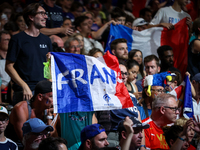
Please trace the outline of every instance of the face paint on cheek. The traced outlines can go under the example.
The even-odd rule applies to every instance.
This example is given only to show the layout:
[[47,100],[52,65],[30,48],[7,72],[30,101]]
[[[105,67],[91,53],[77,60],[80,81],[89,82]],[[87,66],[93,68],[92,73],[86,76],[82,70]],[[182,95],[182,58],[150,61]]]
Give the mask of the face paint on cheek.
[[47,99],[46,104],[50,103],[49,102],[49,99]]

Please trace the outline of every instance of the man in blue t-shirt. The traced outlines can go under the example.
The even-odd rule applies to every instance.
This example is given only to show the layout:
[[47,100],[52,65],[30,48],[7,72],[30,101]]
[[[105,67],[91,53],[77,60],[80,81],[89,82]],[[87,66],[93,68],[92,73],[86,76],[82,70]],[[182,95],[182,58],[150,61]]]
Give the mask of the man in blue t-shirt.
[[43,28],[39,31],[42,31],[40,32],[48,36],[53,35],[63,35],[67,36],[67,37],[73,33],[73,29],[72,29],[69,27],[64,27],[62,26],[63,22],[63,13],[62,8],[56,5],[54,0],[44,0],[41,4],[41,5],[45,10],[47,15],[46,26],[47,27]]
[[25,31],[19,33],[13,36],[10,41],[6,61],[6,71],[14,82],[13,88],[14,92],[13,101],[13,105],[20,101],[25,100],[30,100],[32,96],[32,91],[34,90],[35,86],[39,81],[44,80],[43,69],[43,62],[46,62],[46,54],[51,51],[52,51],[52,47],[50,39],[46,36],[40,33],[40,29],[46,26],[46,21],[47,17],[46,12],[39,3],[33,3],[28,5],[24,11],[24,18],[28,27]]

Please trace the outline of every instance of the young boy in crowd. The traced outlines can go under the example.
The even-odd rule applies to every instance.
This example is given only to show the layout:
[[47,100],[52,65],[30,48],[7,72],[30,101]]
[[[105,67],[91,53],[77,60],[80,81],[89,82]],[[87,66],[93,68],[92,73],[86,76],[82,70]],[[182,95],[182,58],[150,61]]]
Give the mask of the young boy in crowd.
[[16,144],[17,143],[15,143],[11,140],[5,137],[4,132],[8,124],[9,120],[8,112],[6,108],[2,106],[0,106],[0,149],[5,150],[18,150],[18,148]]

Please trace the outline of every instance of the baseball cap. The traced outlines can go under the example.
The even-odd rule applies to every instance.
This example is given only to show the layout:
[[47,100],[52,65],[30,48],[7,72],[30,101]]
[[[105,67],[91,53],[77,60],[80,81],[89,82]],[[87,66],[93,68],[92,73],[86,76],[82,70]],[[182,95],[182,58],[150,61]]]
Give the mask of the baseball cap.
[[93,125],[89,125],[84,128],[83,129],[81,132],[81,147],[80,145],[79,150],[81,150],[83,146],[83,143],[88,139],[90,139],[94,137],[102,132],[106,131],[105,130],[102,125],[98,124],[91,124]]
[[[150,127],[150,125],[146,123],[142,123],[137,119],[139,118],[134,117],[130,117],[131,121],[132,119],[133,125],[132,127],[135,128],[139,128],[146,129]],[[120,121],[120,122],[118,126],[118,131],[120,132],[125,130],[125,128],[123,124],[124,122],[124,120]]]
[[138,18],[133,21],[133,26],[137,26],[135,27],[145,25],[149,23],[147,22],[142,18]]
[[22,131],[23,129],[23,135],[24,135],[31,132],[35,133],[39,133],[45,130],[49,131],[53,131],[54,129],[52,126],[48,125],[45,124],[41,119],[37,118],[32,118],[28,120],[23,124]]
[[192,82],[194,79],[195,81],[200,83],[200,73],[199,73],[195,74],[196,75],[192,78]]
[[2,106],[0,106],[0,113],[3,113],[7,115],[8,117],[8,112],[6,108]]
[[47,80],[41,80],[43,81],[38,82],[35,87],[35,91],[34,89],[35,93],[33,94],[36,95],[40,93],[43,94],[47,93],[52,92],[52,82],[51,82]]

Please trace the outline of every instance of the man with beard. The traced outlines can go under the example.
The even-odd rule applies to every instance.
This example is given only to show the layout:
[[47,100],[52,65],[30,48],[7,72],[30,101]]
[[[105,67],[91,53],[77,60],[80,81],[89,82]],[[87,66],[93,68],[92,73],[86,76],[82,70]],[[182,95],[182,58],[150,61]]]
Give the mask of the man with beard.
[[[149,55],[144,58],[144,63],[146,75],[152,75],[160,72],[160,66],[158,57],[155,55]],[[142,82],[142,78],[140,81],[139,79],[136,83],[138,90],[140,93],[143,89]]]
[[161,61],[161,71],[159,72],[172,71],[178,71],[180,74],[180,72],[177,68],[173,67],[174,64],[173,51],[172,47],[171,47],[167,45],[162,45],[164,46],[160,46],[157,50],[158,56],[159,54],[159,58]]
[[52,51],[52,47],[50,39],[46,36],[40,33],[40,29],[46,26],[46,21],[47,17],[46,12],[39,3],[32,3],[25,8],[24,13],[24,17],[25,21],[28,26],[27,30],[24,31],[17,34],[12,37],[9,44],[7,56],[6,61],[6,71],[14,82],[13,87],[14,92],[13,101],[13,105],[20,101],[25,100],[30,100],[33,95],[32,92],[34,90],[35,86],[39,81],[44,80],[43,67],[43,62],[46,62],[46,54],[51,51]]
[[112,54],[116,56],[118,59],[118,61],[126,61],[128,58],[128,51],[127,40],[123,38],[118,38],[120,39],[117,39],[113,41],[112,41],[110,45]]
[[48,125],[47,125],[41,120],[37,118],[33,118],[31,119],[30,119],[24,123],[22,128],[24,137],[23,136],[23,140],[24,150],[37,150],[41,141],[49,136],[51,131],[55,130],[54,129],[52,126]]
[[165,93],[158,95],[152,103],[152,112],[151,116],[141,121],[144,123],[148,123],[150,126],[150,128],[146,129],[144,129],[145,133],[145,137],[146,147],[149,149],[169,149],[169,148],[165,140],[165,136],[164,138],[163,133],[162,127],[166,126],[167,124],[174,123],[176,120],[178,113],[179,115],[179,110],[178,105],[176,101],[176,97],[170,94],[166,94]]
[[105,147],[109,145],[108,141],[107,140],[107,135],[104,128],[99,124],[91,124],[93,125],[89,125],[84,128],[81,132],[81,147],[80,145],[79,150],[97,150],[97,149]]
[[54,126],[54,131],[50,134],[55,137],[56,137],[60,135],[59,116],[53,114],[52,110],[51,110],[53,106],[52,89],[52,84],[49,80],[44,80],[39,82],[36,86],[34,95],[31,99],[30,101],[22,101],[16,104],[13,108],[9,117],[9,123],[5,133],[6,136],[16,142],[18,146],[19,150],[23,150],[23,146],[21,142],[23,138],[23,134],[22,127],[24,123],[25,122],[31,118],[38,118],[44,121],[46,124]]

